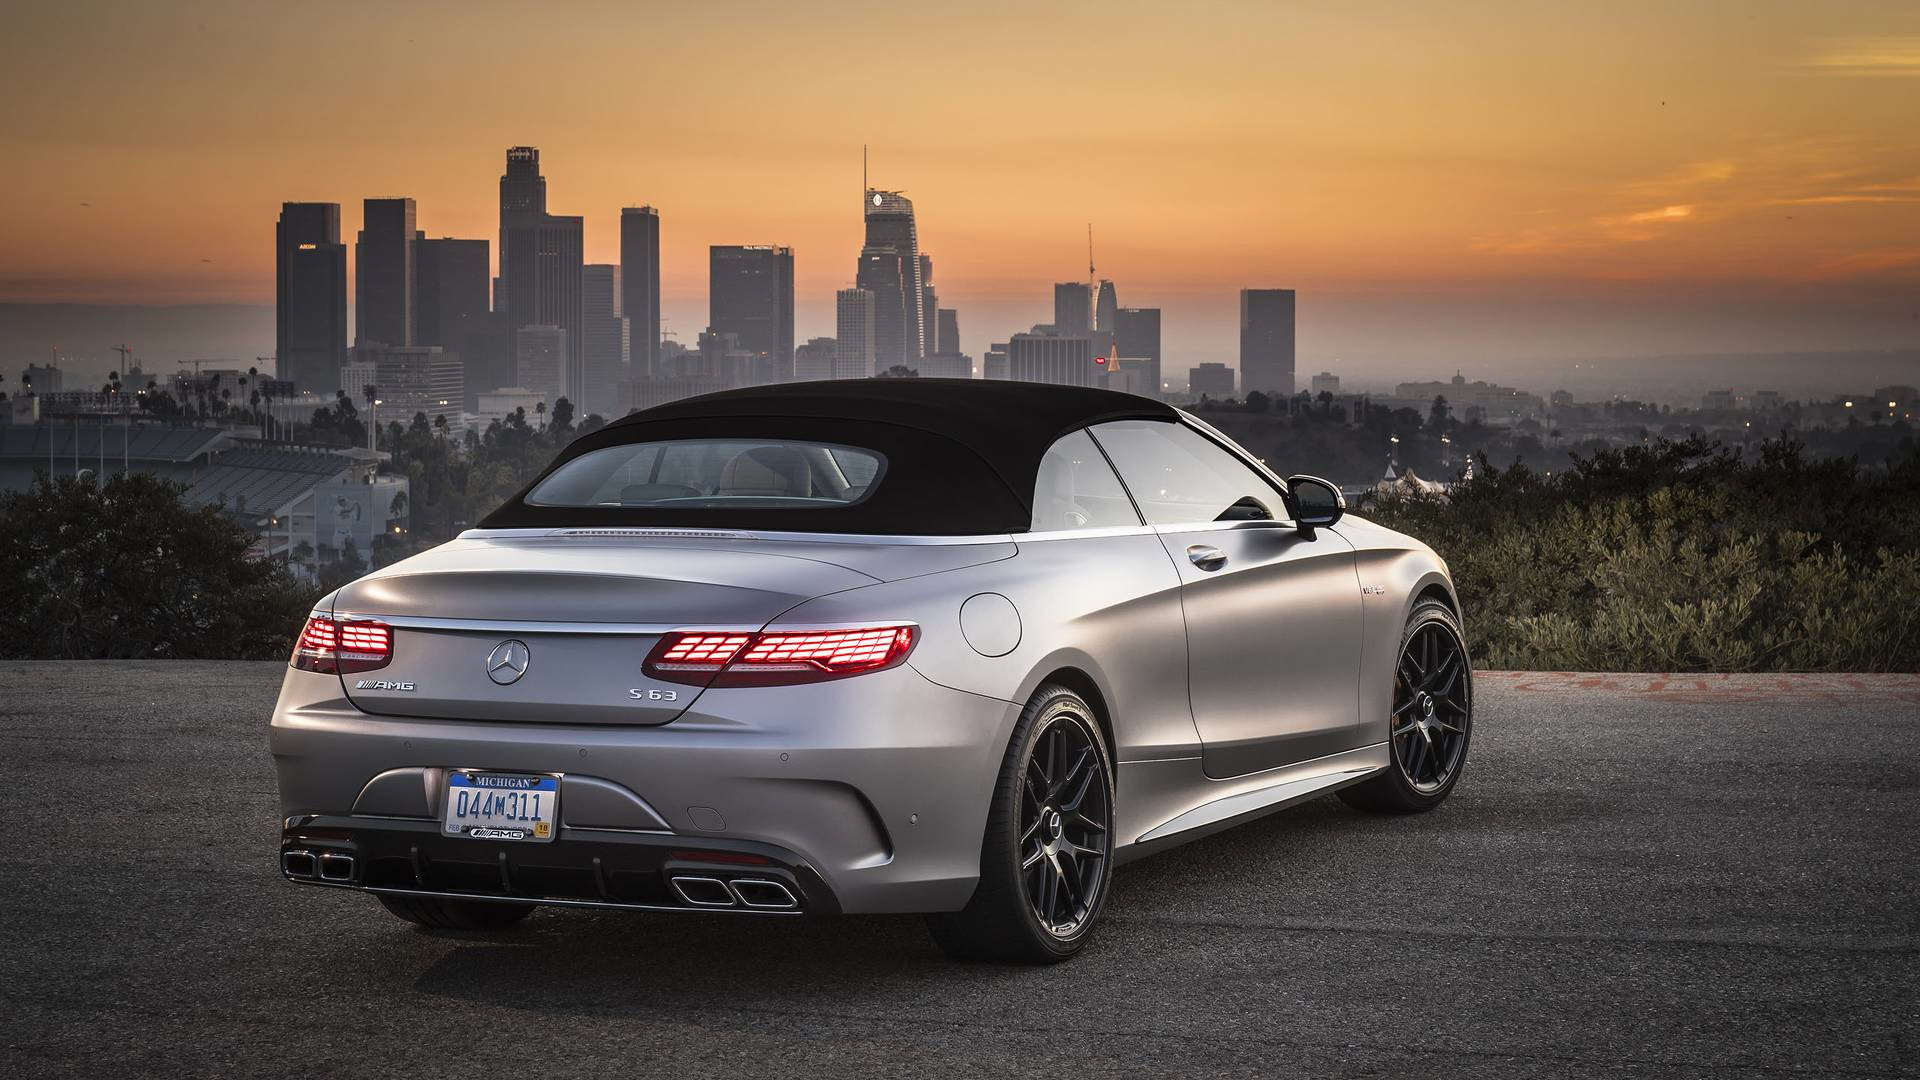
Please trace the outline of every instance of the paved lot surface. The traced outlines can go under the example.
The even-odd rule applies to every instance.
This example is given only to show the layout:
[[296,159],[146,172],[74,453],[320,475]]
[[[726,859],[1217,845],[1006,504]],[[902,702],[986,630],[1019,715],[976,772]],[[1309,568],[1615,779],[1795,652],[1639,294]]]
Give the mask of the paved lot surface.
[[280,664],[0,664],[0,757],[11,785],[0,813],[0,1076],[365,1076],[1049,1076],[1920,1076],[1920,678],[1482,675],[1475,745],[1464,784],[1444,810],[1412,821],[1368,818],[1329,798],[1120,870],[1104,931],[1079,961],[1042,971],[950,964],[908,918],[795,922],[549,911],[496,940],[425,933],[390,918],[370,899],[283,884],[275,870],[275,798],[264,724],[282,672]]

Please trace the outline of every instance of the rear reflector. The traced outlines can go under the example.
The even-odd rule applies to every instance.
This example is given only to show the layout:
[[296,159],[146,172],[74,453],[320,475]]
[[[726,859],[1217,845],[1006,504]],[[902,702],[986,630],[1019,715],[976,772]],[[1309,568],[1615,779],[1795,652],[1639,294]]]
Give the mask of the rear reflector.
[[754,633],[703,631],[672,632],[662,637],[643,663],[643,673],[655,679],[705,686],[769,686],[817,682],[886,669],[903,662],[917,640],[917,628],[908,624],[882,627]]
[[374,670],[391,664],[394,653],[392,631],[386,624],[363,620],[341,621],[314,615],[309,618],[298,639],[291,659],[292,667],[327,674],[342,674]]

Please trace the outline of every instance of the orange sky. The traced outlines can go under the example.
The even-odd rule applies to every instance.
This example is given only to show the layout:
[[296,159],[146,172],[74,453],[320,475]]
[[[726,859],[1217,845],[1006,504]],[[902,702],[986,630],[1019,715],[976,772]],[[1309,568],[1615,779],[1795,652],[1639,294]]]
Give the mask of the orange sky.
[[[0,301],[271,302],[272,224],[281,200],[339,200],[350,232],[366,195],[413,195],[428,234],[494,237],[504,147],[540,146],[554,212],[587,215],[589,261],[616,260],[618,207],[649,202],[664,213],[668,331],[689,341],[705,321],[706,245],[779,242],[796,247],[801,336],[831,332],[831,292],[849,279],[859,241],[859,146],[873,144],[875,181],[913,197],[944,305],[959,307],[968,352],[1051,315],[1049,282],[1084,276],[1087,222],[1124,303],[1165,307],[1169,352],[1230,359],[1234,290],[1249,285],[1300,287],[1306,353],[1384,355],[1421,347],[1423,312],[1451,303],[1478,314],[1434,344],[1436,355],[1572,345],[1632,352],[1699,343],[1751,349],[1807,329],[1793,347],[1892,347],[1920,342],[1920,143],[1920,6],[1911,3],[1303,4],[922,4],[378,3],[374,4],[11,2],[0,54],[6,168],[0,170]],[[1586,295],[1606,299],[1606,320],[1577,317]],[[1748,325],[1744,303],[1795,321]],[[1652,298],[1638,335],[1633,297]]]

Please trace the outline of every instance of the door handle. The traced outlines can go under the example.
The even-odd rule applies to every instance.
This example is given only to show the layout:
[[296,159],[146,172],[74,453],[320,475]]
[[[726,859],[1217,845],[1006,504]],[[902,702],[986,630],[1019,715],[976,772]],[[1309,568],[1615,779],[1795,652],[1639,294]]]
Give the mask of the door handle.
[[1211,572],[1222,568],[1227,562],[1227,554],[1219,548],[1201,544],[1194,544],[1186,549],[1187,556],[1192,563],[1201,570]]

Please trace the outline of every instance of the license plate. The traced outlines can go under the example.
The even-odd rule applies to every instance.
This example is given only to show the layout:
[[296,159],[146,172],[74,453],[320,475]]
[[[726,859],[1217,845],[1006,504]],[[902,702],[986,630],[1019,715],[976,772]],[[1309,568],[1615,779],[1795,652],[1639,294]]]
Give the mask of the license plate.
[[558,820],[558,781],[556,777],[452,770],[448,776],[442,831],[447,835],[476,839],[512,841],[550,841],[556,836]]

